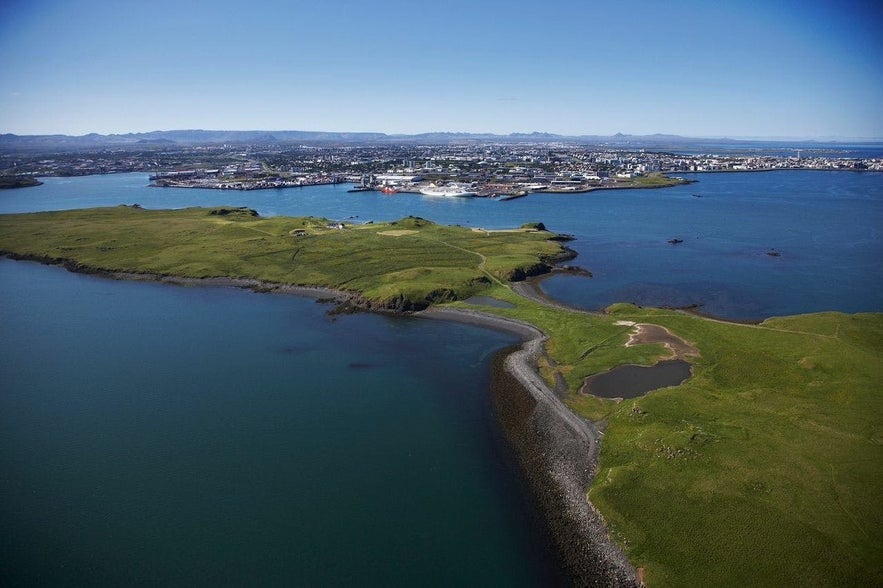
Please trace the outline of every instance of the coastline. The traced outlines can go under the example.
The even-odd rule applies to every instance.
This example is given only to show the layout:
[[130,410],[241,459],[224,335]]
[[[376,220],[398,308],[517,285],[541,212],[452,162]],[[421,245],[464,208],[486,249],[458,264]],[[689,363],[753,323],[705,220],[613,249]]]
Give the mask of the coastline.
[[36,262],[45,265],[60,266],[71,272],[118,280],[145,281],[181,286],[216,287],[228,287],[252,290],[257,293],[275,293],[299,295],[341,303],[358,299],[357,294],[331,288],[316,286],[302,286],[278,283],[249,278],[214,277],[202,278],[193,278],[151,273],[141,273],[103,270],[62,258],[53,258],[35,255],[22,255],[0,250],[0,257],[20,261]]
[[[491,391],[504,434],[514,449],[523,473],[552,535],[555,547],[574,585],[639,586],[637,571],[610,538],[602,516],[587,499],[587,491],[597,470],[600,434],[593,424],[570,411],[546,384],[536,370],[536,360],[543,352],[546,333],[527,323],[471,310],[431,307],[416,313],[387,310],[396,314],[468,324],[511,333],[522,339],[522,345],[496,353]],[[335,302],[342,306],[359,300],[357,294],[329,288],[287,285],[253,279],[219,277],[211,278],[184,278],[157,274],[103,271],[66,260],[0,252],[0,256],[10,259],[60,266],[72,272],[119,280],[148,281],[180,286],[225,287],[248,289],[260,293],[290,294]],[[510,405],[528,408],[513,410]]]
[[[699,180],[682,179],[682,181],[667,184],[615,185],[602,185],[570,190],[566,189],[547,189],[528,192],[530,194],[540,194],[544,193],[553,194],[579,194],[597,191],[614,190],[649,189],[662,189],[695,183]],[[685,172],[676,172],[679,173],[687,173]]]
[[[542,289],[541,284],[545,280],[561,273],[554,270],[544,274],[529,277],[519,282],[515,282],[511,284],[514,292],[537,303],[567,311],[599,315],[603,314],[603,310],[594,310],[570,306],[555,300],[547,295]],[[757,326],[763,323],[765,319],[747,319],[721,318],[713,314],[702,312],[699,306],[676,307],[660,306],[661,308],[708,320],[729,324],[752,326]]]
[[217,182],[210,184],[182,183],[172,180],[161,180],[153,180],[147,187],[164,188],[187,188],[243,191],[276,189],[299,188],[346,183],[342,181],[306,183],[301,184],[297,183],[285,183],[278,185],[273,183],[232,181],[230,182]]
[[536,361],[542,355],[546,334],[527,323],[465,309],[431,308],[414,316],[465,323],[508,332],[522,338],[522,345],[500,352],[495,360],[492,387],[495,405],[506,437],[515,450],[528,484],[544,515],[561,558],[575,585],[639,586],[638,572],[609,537],[603,517],[589,501],[586,494],[597,470],[601,434],[592,423],[579,417],[565,406],[536,370]]
[[530,277],[527,279],[517,282],[511,284],[514,292],[523,297],[543,305],[568,311],[584,312],[590,314],[602,314],[599,312],[568,306],[549,297],[541,288],[541,284],[544,280],[564,272],[561,271],[553,271],[545,274]]
[[[668,173],[693,174],[737,173],[767,172],[788,171],[828,172],[847,172],[862,173],[866,172],[877,173],[881,173],[881,170],[867,169],[843,168],[824,168],[802,167],[787,167],[783,168],[768,168],[746,169],[730,169],[708,170],[683,170],[675,172],[665,172]],[[698,180],[692,180],[692,182],[698,182]]]

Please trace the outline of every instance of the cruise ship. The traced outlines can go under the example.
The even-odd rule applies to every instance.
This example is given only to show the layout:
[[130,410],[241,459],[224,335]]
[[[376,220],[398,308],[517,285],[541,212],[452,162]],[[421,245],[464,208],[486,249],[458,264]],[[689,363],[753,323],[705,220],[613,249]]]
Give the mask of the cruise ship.
[[421,194],[429,196],[452,197],[464,197],[475,196],[476,192],[464,185],[451,183],[443,186],[437,186],[433,184],[419,190]]

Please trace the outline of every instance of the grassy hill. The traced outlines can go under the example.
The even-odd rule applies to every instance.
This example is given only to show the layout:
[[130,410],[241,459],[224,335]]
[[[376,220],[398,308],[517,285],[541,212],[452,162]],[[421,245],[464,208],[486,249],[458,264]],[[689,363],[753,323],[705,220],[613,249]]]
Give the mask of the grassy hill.
[[341,226],[324,218],[259,217],[251,209],[233,208],[154,210],[120,207],[0,216],[0,250],[41,260],[72,263],[80,269],[158,274],[194,278],[223,277],[255,279],[278,284],[321,286],[356,292],[379,307],[419,309],[433,302],[466,298],[492,284],[548,269],[547,263],[565,253],[559,243],[550,241],[552,233],[534,230],[484,231],[442,226],[415,217],[389,223]]

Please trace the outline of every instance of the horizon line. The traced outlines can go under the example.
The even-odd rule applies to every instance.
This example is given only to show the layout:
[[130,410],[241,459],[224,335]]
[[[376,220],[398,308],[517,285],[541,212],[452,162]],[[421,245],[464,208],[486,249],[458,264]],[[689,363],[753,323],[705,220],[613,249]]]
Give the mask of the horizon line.
[[448,135],[506,137],[529,137],[533,135],[546,136],[564,139],[597,138],[608,139],[633,137],[637,139],[664,138],[695,140],[746,141],[792,142],[797,141],[828,142],[883,142],[883,137],[864,137],[829,135],[795,136],[733,135],[684,135],[676,133],[659,132],[642,134],[617,132],[612,134],[596,134],[590,133],[568,134],[546,131],[514,131],[507,133],[484,131],[427,131],[406,133],[402,132],[370,131],[343,131],[288,129],[265,129],[253,128],[249,129],[199,128],[173,128],[144,131],[109,132],[105,133],[91,132],[80,134],[70,134],[61,132],[51,133],[24,133],[2,132],[0,136],[31,137],[51,137],[56,136],[78,138],[93,136],[107,137],[181,132],[250,133],[302,133],[340,135],[383,135],[389,137],[418,137],[424,135]]

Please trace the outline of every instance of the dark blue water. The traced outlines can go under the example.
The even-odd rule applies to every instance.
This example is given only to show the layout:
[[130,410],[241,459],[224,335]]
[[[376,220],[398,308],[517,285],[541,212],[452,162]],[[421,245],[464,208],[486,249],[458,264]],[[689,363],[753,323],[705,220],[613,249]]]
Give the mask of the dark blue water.
[[[573,234],[578,238],[569,245],[580,254],[575,263],[593,272],[593,279],[564,275],[544,282],[544,288],[555,298],[584,308],[600,309],[620,300],[650,306],[699,306],[705,312],[726,318],[747,319],[825,310],[857,311],[883,311],[880,265],[883,254],[883,173],[788,171],[757,173],[685,174],[699,183],[660,190],[601,191],[574,195],[537,194],[509,202],[485,199],[441,199],[412,194],[346,193],[348,185],[250,192],[149,188],[146,174],[46,179],[44,186],[0,193],[0,213],[139,203],[151,208],[230,204],[251,206],[264,215],[320,215],[339,220],[394,220],[411,214],[444,223],[499,228],[541,221],[553,230]],[[674,237],[684,241],[675,247],[666,242]],[[765,255],[771,248],[780,253],[778,257]]]
[[468,326],[361,314],[329,319],[313,300],[219,288],[192,288],[106,280],[30,263],[0,260],[0,571],[4,585],[419,585],[540,585],[552,580],[554,563],[498,433],[488,394],[488,360],[493,351],[513,341],[509,336]]
[[[883,310],[883,276],[880,263],[883,257],[883,173],[773,172],[750,174],[694,174],[699,183],[660,191],[630,192],[619,200],[609,193],[591,224],[596,233],[583,236],[573,247],[581,253],[577,262],[592,270],[593,279],[564,276],[545,281],[544,287],[551,296],[582,307],[599,308],[621,300],[651,306],[684,306],[698,304],[704,312],[728,318],[747,319],[829,310],[850,312]],[[673,246],[666,241],[675,237],[684,242]],[[771,249],[781,254],[777,257],[766,255]]]

